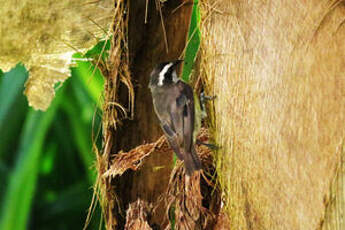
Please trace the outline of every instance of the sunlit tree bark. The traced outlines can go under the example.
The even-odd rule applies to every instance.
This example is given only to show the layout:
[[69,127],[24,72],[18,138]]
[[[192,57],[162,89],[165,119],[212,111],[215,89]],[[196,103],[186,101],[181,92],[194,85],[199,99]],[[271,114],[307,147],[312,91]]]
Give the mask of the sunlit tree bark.
[[[202,70],[209,85],[208,92],[217,94],[213,120],[214,132],[217,143],[222,147],[217,155],[218,173],[225,196],[225,201],[231,229],[319,229],[326,226],[325,222],[332,218],[333,225],[327,229],[343,229],[340,223],[344,222],[341,205],[344,200],[344,192],[336,181],[331,194],[330,187],[338,170],[338,179],[343,177],[341,159],[344,154],[345,108],[344,86],[345,82],[345,31],[344,22],[345,12],[344,1],[304,1],[300,0],[286,1],[254,1],[202,0],[203,12],[202,35],[203,39]],[[334,202],[336,196],[338,211],[333,214],[325,213]]]

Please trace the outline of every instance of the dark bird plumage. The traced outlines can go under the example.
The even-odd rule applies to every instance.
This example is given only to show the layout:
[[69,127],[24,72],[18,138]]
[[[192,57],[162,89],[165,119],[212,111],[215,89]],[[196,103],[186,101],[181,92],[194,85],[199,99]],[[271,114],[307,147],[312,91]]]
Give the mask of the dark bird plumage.
[[200,160],[196,153],[194,145],[193,134],[194,130],[195,114],[193,90],[190,86],[179,79],[177,75],[176,68],[181,61],[179,59],[178,61],[162,63],[155,67],[151,74],[150,79],[149,87],[151,90],[154,108],[157,115],[161,123],[161,126],[171,147],[179,159],[184,161],[187,175],[191,175],[195,171],[201,169],[201,165]]

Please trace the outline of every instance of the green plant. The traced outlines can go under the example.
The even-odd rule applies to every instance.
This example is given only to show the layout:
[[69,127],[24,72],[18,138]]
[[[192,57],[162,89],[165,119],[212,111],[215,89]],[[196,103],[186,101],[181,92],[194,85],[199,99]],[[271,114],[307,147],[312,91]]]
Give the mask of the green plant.
[[[28,73],[23,65],[18,65],[7,73],[0,72],[0,180],[2,181],[0,189],[1,202],[0,219],[0,229],[4,230],[39,229],[80,229],[84,223],[93,192],[91,188],[95,179],[93,144],[100,144],[97,134],[100,130],[101,120],[101,102],[103,90],[103,77],[91,62],[77,61],[75,67],[71,68],[72,76],[62,85],[56,87],[56,96],[46,112],[36,111],[28,107],[26,99],[23,94],[24,84],[28,77]],[[83,56],[75,53],[74,58],[88,58],[95,57],[100,51],[101,44],[106,44],[105,48],[109,48],[108,44],[101,42]],[[98,229],[99,215],[88,229]]]

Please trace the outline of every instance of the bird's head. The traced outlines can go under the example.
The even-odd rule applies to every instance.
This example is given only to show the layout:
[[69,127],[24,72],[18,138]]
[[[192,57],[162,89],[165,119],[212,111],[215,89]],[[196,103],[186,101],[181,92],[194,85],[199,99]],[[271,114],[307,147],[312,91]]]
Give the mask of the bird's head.
[[150,75],[150,81],[149,86],[150,88],[155,87],[160,87],[165,86],[176,83],[180,80],[177,74],[177,69],[178,65],[184,61],[182,60],[177,60],[175,61],[159,63],[153,70]]

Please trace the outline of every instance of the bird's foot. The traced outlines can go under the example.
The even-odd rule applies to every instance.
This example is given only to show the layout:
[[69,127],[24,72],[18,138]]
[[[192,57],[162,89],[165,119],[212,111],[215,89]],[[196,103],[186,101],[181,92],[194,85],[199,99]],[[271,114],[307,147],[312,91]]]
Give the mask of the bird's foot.
[[209,96],[204,94],[204,91],[202,91],[199,96],[200,103],[200,107],[203,114],[206,114],[202,116],[205,117],[207,116],[206,111],[206,101],[210,101],[216,99],[217,96]]
[[211,150],[214,150],[215,151],[220,149],[220,147],[214,144],[206,143],[199,140],[196,140],[196,144],[199,145],[203,145],[207,147]]
[[209,96],[204,94],[204,93],[203,91],[200,95],[201,100],[204,101],[209,100],[213,100],[217,98],[216,94],[215,96]]

